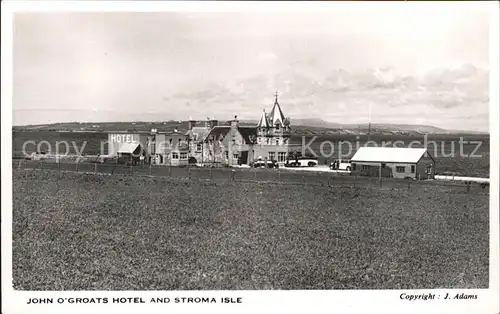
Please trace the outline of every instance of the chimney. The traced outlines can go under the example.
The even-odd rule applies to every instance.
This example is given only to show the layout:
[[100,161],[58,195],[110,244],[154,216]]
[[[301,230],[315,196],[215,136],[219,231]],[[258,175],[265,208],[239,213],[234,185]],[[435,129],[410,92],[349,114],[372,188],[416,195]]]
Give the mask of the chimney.
[[238,123],[237,116],[235,115],[233,120],[231,121],[230,122],[231,128],[236,128],[238,127]]
[[211,129],[218,125],[218,120],[213,119],[209,121],[209,123],[210,129]]
[[191,116],[188,122],[188,126],[189,130],[193,130],[191,129],[196,125],[197,121],[192,119]]

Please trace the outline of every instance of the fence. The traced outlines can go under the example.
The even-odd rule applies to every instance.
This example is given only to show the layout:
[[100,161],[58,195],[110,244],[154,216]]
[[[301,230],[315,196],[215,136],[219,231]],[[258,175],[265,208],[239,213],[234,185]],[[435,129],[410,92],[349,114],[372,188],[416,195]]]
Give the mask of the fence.
[[24,160],[13,160],[13,169],[26,170],[49,170],[65,172],[90,173],[109,175],[147,176],[166,177],[187,180],[210,180],[216,182],[262,182],[279,184],[306,185],[336,187],[342,187],[378,189],[414,190],[421,189],[441,192],[464,193],[472,193],[488,195],[490,187],[486,184],[467,182],[439,181],[436,180],[419,181],[399,179],[367,177],[325,172],[297,171],[290,169],[223,168],[199,167],[182,167],[154,166],[145,164],[132,166],[128,166],[116,164],[47,162],[40,160]]

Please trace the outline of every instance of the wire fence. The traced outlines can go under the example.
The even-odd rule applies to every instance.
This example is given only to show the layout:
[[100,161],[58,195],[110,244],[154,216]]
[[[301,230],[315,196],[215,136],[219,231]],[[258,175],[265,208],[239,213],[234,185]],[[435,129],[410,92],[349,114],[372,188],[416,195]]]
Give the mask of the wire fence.
[[139,176],[167,177],[184,180],[208,180],[221,183],[238,182],[268,183],[277,184],[286,184],[304,186],[308,185],[317,186],[380,189],[390,189],[414,191],[419,190],[454,193],[471,193],[485,195],[489,195],[489,184],[472,182],[429,180],[415,180],[358,176],[328,172],[299,171],[285,168],[270,169],[248,168],[219,168],[188,166],[184,167],[164,166],[157,166],[145,164],[135,165],[64,162],[45,162],[41,160],[21,160],[13,160],[13,169],[22,170],[47,170],[63,172],[89,173],[93,174]]

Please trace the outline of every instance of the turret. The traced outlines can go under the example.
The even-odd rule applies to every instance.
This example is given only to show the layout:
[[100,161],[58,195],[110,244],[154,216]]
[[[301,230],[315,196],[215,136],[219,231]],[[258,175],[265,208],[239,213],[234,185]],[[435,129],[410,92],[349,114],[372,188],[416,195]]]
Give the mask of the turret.
[[276,91],[275,100],[270,116],[272,126],[276,126],[276,125],[278,122],[280,126],[284,126],[284,122],[285,118],[279,104],[278,99],[278,94]]
[[268,118],[266,114],[265,109],[264,109],[262,113],[261,117],[257,126],[257,128],[268,128],[269,126]]

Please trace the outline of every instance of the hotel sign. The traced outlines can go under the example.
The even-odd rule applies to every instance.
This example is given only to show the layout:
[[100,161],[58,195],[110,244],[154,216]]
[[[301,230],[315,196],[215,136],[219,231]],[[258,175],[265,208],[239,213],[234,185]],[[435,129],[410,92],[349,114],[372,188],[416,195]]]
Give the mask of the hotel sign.
[[139,135],[137,134],[110,134],[109,137],[109,142],[114,143],[139,143],[140,141]]

